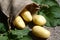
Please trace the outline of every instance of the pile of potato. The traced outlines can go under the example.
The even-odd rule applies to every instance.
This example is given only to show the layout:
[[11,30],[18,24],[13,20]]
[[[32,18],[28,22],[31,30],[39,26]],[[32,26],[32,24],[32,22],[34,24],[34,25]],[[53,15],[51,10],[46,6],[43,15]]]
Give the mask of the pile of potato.
[[18,17],[17,15],[14,21],[13,20],[13,25],[20,29],[24,29],[26,26],[25,22],[23,21],[29,22],[34,21],[32,22],[36,25],[32,28],[32,32],[35,36],[43,38],[47,38],[50,37],[50,32],[46,29],[43,27],[41,26],[45,24],[46,24],[46,19],[41,15],[36,15],[38,14],[31,15],[31,13],[26,9],[24,9]]

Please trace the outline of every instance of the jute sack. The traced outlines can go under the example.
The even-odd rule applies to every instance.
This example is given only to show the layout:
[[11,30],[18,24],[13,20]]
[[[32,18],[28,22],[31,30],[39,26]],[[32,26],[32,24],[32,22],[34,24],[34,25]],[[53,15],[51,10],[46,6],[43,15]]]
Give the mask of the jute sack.
[[23,10],[26,8],[27,9],[32,13],[34,13],[39,9],[39,5],[35,3],[31,0],[0,0],[0,4],[2,12],[6,15],[9,20],[10,24],[15,18],[15,17],[19,15],[22,11]]

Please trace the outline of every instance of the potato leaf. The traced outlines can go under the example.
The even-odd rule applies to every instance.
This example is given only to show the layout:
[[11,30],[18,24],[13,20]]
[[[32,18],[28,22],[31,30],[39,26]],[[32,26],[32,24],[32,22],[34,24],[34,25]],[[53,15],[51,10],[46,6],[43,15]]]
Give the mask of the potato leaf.
[[0,32],[2,33],[6,32],[5,25],[2,23],[0,23]]
[[54,7],[56,6],[49,8],[50,12],[54,15],[55,18],[60,18],[60,7]]
[[29,36],[25,36],[21,39],[19,40],[31,40],[33,39]]
[[44,4],[50,6],[58,6],[58,2],[57,4],[56,0],[40,0],[36,1],[38,0],[32,0],[35,2],[41,5]]
[[[26,38],[26,40],[30,39],[30,36],[28,35],[30,31],[28,28],[26,28],[22,30],[11,30],[12,35],[18,36],[15,38],[23,40],[24,39]],[[27,37],[28,37],[28,38],[27,39]]]
[[0,36],[0,40],[8,40],[8,37],[6,36]]

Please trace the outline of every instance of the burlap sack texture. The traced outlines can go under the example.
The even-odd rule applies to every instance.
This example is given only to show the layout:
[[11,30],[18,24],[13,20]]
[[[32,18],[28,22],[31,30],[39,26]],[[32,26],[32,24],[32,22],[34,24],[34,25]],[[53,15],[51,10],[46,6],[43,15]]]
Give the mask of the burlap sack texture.
[[0,0],[0,4],[2,12],[7,16],[11,23],[13,21],[15,17],[19,15],[24,8],[26,8],[32,13],[34,13],[39,9],[39,5],[35,3],[30,0]]

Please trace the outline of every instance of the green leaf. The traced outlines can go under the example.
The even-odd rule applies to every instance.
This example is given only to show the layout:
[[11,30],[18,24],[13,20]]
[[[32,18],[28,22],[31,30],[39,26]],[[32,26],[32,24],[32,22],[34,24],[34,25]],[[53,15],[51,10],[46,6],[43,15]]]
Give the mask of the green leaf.
[[8,37],[6,36],[0,36],[0,40],[8,40]]
[[10,31],[13,33],[11,34],[22,35],[27,35],[29,31],[29,29],[25,28],[27,29],[19,30],[14,30]]
[[56,21],[58,20],[51,17],[50,19],[50,17],[46,17],[47,22],[46,25],[46,26],[53,27],[57,26],[58,21]]
[[21,39],[19,40],[31,40],[33,39],[29,36],[25,36]]
[[49,0],[45,0],[45,2],[42,2],[45,4],[51,6],[57,6],[57,3],[55,1]]
[[25,28],[27,29],[19,30],[14,30],[10,31],[13,32],[11,33],[18,36],[18,38],[24,38],[22,37],[28,35],[29,31],[29,29]]
[[30,31],[28,28],[26,28],[22,30],[14,29],[16,30],[11,30],[11,33],[9,35],[9,39],[12,40],[31,40],[32,38],[28,35]]
[[1,33],[6,32],[5,25],[2,23],[0,23],[0,31]]
[[37,0],[39,1],[35,0],[32,0],[35,2],[39,4],[41,4],[43,0]]
[[60,19],[57,19],[57,23],[60,27]]
[[35,2],[41,5],[44,4],[50,6],[58,6],[58,3],[54,0],[40,0],[36,1],[38,0],[32,0]]
[[47,27],[51,27],[51,25],[48,17],[45,17],[47,21],[46,25]]
[[53,14],[55,18],[60,18],[60,7],[52,7],[49,9],[52,14]]

